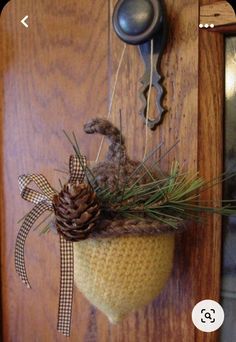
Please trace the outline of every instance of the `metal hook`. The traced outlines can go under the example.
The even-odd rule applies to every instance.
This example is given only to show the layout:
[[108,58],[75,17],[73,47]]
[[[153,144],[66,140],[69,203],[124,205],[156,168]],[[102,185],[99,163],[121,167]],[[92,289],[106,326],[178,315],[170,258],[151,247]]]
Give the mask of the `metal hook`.
[[[167,40],[167,23],[165,10],[163,0],[119,0],[114,8],[113,17],[113,23],[114,29],[120,39],[129,44],[135,45],[139,45],[139,50],[145,66],[145,72],[140,81],[142,85],[139,92],[143,105],[140,111],[141,116],[151,129],[155,129],[157,125],[161,123],[165,110],[162,104],[164,96],[166,92],[161,83],[163,79],[160,69],[161,60]],[[157,92],[156,106],[157,108],[157,116],[153,119],[149,118],[146,121],[147,109],[147,95],[150,84],[150,74],[152,70],[153,78],[151,86],[155,88]],[[151,66],[150,57],[151,51],[151,38],[153,41],[153,62]]]

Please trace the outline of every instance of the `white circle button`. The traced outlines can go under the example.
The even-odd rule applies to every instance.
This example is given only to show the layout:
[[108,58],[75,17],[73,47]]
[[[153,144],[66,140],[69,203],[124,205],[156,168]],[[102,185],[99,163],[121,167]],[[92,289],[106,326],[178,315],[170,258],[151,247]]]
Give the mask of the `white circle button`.
[[192,311],[192,320],[194,325],[200,330],[204,332],[211,332],[215,331],[220,328],[224,321],[224,311],[221,305],[217,302],[213,300],[203,300],[198,303],[195,306]]

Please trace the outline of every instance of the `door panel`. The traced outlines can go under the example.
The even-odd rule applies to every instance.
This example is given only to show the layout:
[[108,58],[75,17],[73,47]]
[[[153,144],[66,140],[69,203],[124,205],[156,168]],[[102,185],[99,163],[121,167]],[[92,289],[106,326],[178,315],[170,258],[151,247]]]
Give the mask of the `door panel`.
[[[14,272],[14,250],[15,238],[20,225],[15,224],[29,209],[31,205],[20,198],[17,181],[18,175],[30,172],[43,173],[54,187],[58,187],[58,178],[62,176],[54,171],[64,167],[71,149],[61,130],[74,131],[79,138],[80,148],[92,161],[96,158],[100,137],[85,136],[82,125],[92,117],[107,115],[116,73],[123,46],[113,32],[111,24],[111,17],[114,4],[112,0],[80,1],[66,0],[10,1],[1,17],[3,87],[1,99],[2,117],[2,154],[3,190],[1,242],[2,254],[2,285],[4,341],[63,341],[67,339],[56,332],[56,328],[59,282],[59,246],[57,236],[50,234],[39,236],[38,231],[31,233],[26,246],[26,263],[33,290],[25,289]],[[220,244],[220,235],[211,234],[211,220],[209,227],[190,227],[188,232],[177,236],[174,271],[171,278],[161,295],[147,307],[132,314],[118,326],[112,326],[102,313],[94,309],[76,288],[74,297],[71,341],[151,341],[215,341],[215,334],[204,334],[195,330],[191,321],[191,311],[196,302],[205,298],[218,299],[218,276],[219,268],[215,261],[219,255],[219,250],[212,251],[212,247]],[[197,147],[202,149],[204,140],[199,143],[199,122],[198,111],[199,101],[198,78],[199,63],[198,0],[166,0],[170,28],[168,45],[162,63],[162,69],[165,76],[164,84],[167,90],[166,104],[168,111],[161,126],[154,132],[148,131],[148,150],[164,140],[163,153],[179,139],[179,144],[162,163],[165,169],[173,158],[185,163],[185,167],[194,171],[198,168],[198,152],[201,159],[200,168],[205,169],[208,150],[203,158]],[[122,113],[123,134],[127,137],[128,152],[132,158],[143,159],[145,128],[138,113],[140,103],[138,98],[139,80],[144,69],[136,47],[127,46],[118,79],[111,115],[113,122],[119,124],[119,109]],[[29,17],[29,29],[24,28],[19,22],[27,13]],[[214,287],[208,287],[209,279],[214,275]],[[207,107],[200,106],[205,114]]]

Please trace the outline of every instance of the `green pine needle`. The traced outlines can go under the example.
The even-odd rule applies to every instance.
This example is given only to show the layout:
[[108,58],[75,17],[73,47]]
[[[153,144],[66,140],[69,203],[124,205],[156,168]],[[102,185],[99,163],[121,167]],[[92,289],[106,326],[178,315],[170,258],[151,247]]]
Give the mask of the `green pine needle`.
[[[143,161],[139,163],[132,173],[127,177],[126,181],[120,186],[120,168],[118,174],[118,184],[112,192],[107,185],[101,187],[97,185],[95,177],[91,169],[87,166],[84,170],[87,181],[96,193],[101,206],[101,214],[105,217],[112,214],[120,218],[144,220],[148,218],[169,226],[174,229],[178,229],[179,225],[187,221],[193,221],[200,223],[204,222],[205,218],[203,214],[217,214],[227,216],[236,215],[236,200],[222,200],[222,207],[213,200],[206,201],[201,199],[201,194],[216,185],[236,176],[235,172],[230,173],[226,172],[210,181],[207,181],[201,178],[198,173],[189,173],[182,170],[178,162],[173,162],[171,166],[169,174],[164,173],[161,169],[159,165],[162,159],[180,142],[178,141],[170,148],[158,159],[153,161],[147,165],[147,163],[163,145],[163,143],[158,144],[147,156]],[[82,155],[74,131],[71,138],[64,130],[64,133],[71,145],[82,166],[81,157]],[[51,222],[49,222],[39,234],[43,234],[49,231]],[[52,212],[35,227],[36,229],[49,219]],[[144,177],[148,177],[150,181],[148,183],[142,184]],[[153,173],[154,168],[158,170],[158,177]],[[18,223],[24,220],[27,215],[25,215]],[[137,172],[140,176],[136,180]],[[59,179],[61,188],[62,185]]]
[[[190,220],[200,223],[204,222],[204,218],[203,214],[236,215],[236,206],[232,205],[234,201],[222,200],[222,206],[216,205],[213,200],[207,201],[202,201],[199,196],[208,189],[230,178],[236,176],[236,173],[225,173],[211,181],[207,181],[201,178],[198,173],[188,173],[182,170],[178,162],[173,162],[171,166],[169,174],[164,173],[160,168],[159,163],[178,143],[178,141],[170,148],[157,160],[154,160],[148,167],[147,163],[150,159],[163,145],[162,143],[157,145],[155,149],[148,154],[144,161],[140,162],[129,177],[127,177],[125,184],[121,186],[119,179],[115,191],[111,191],[108,186],[100,187],[96,185],[96,179],[91,169],[87,166],[85,170],[86,178],[88,182],[96,193],[99,200],[104,218],[108,214],[112,213],[118,217],[137,219],[144,220],[148,218],[177,229],[180,224]],[[65,132],[64,132],[79,160],[81,160],[81,152],[74,132],[72,132],[72,138]],[[147,177],[151,180],[147,184],[142,184],[143,177]],[[154,167],[158,169],[159,178],[153,174]],[[135,180],[137,173],[142,174]],[[44,231],[48,230],[49,225],[47,225]]]

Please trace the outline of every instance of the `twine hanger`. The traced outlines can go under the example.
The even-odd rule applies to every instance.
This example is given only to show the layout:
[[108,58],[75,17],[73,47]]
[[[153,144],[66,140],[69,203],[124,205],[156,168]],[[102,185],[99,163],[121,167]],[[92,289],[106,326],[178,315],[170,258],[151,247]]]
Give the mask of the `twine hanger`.
[[[124,60],[124,56],[126,51],[127,46],[128,45],[124,43],[117,69],[115,76],[115,79],[110,102],[107,117],[107,119],[109,119],[112,113],[113,103],[114,105],[114,99],[117,87],[117,85],[119,77],[122,64]],[[147,154],[148,142],[148,124],[150,108],[151,93],[153,78],[153,70],[151,67],[150,75],[149,90],[148,88],[147,105],[146,115],[145,126],[146,124],[145,131],[145,142],[144,149],[143,162],[145,159]],[[103,146],[105,137],[103,136],[100,143],[97,155],[95,160],[96,164],[99,160]],[[151,47],[150,60],[151,66],[153,63],[153,40],[151,40]]]

